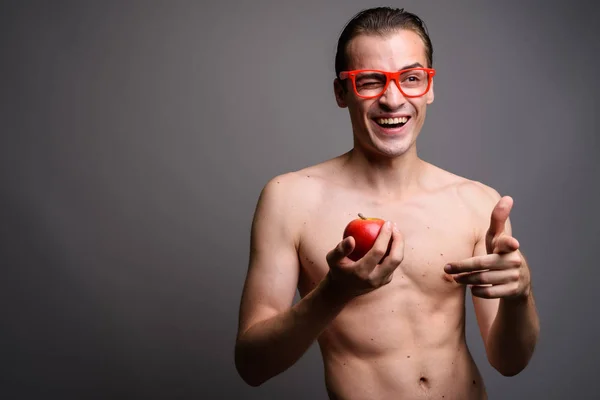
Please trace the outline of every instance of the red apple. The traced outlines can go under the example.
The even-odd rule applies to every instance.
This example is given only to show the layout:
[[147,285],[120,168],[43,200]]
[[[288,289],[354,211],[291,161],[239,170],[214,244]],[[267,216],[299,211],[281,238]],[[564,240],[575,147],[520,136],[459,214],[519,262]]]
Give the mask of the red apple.
[[356,261],[362,258],[373,246],[382,226],[385,222],[385,220],[378,218],[368,218],[359,213],[359,218],[352,220],[346,227],[343,234],[343,239],[351,235],[355,241],[355,247],[351,254],[347,256],[352,260]]

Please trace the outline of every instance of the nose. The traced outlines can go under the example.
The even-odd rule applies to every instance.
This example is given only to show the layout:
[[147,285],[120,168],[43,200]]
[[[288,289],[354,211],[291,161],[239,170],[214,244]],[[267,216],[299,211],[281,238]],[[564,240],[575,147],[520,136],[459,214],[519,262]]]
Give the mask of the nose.
[[399,88],[398,82],[395,80],[390,81],[386,90],[380,97],[379,100],[380,103],[390,109],[396,109],[401,107],[406,101],[406,99],[403,95]]

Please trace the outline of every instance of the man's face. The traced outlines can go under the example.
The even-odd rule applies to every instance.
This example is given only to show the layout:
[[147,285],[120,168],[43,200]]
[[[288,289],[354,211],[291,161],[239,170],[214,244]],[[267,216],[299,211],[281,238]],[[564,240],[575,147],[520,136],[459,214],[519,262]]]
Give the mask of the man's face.
[[[390,157],[395,157],[403,154],[413,146],[419,134],[425,119],[427,105],[434,101],[433,84],[424,96],[413,98],[405,98],[392,80],[382,96],[371,99],[362,99],[354,91],[350,79],[340,81],[336,79],[334,86],[337,102],[340,107],[348,107],[355,139],[362,148]],[[393,72],[412,67],[428,67],[424,43],[417,34],[409,30],[399,30],[384,36],[372,35],[360,35],[351,40],[347,48],[347,70],[372,69]],[[394,118],[407,116],[408,120],[402,127],[391,129],[380,124],[382,118]]]

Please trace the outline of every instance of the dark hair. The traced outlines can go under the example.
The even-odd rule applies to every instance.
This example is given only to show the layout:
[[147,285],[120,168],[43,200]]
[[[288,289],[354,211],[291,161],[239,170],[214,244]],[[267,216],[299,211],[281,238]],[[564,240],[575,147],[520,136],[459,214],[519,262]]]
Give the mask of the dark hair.
[[335,62],[335,73],[338,78],[341,71],[345,70],[347,66],[346,48],[349,42],[355,37],[362,34],[384,35],[402,29],[412,30],[422,38],[425,46],[427,61],[430,68],[433,66],[432,45],[425,23],[416,15],[398,8],[382,7],[377,7],[364,10],[355,15],[345,26],[338,40]]

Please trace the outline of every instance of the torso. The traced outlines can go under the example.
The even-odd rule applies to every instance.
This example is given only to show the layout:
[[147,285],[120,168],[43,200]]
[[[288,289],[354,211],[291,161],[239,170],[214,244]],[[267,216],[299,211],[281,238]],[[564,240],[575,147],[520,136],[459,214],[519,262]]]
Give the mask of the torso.
[[465,342],[465,289],[442,271],[446,262],[472,257],[475,243],[473,213],[457,189],[468,180],[431,167],[437,177],[436,184],[401,200],[380,201],[331,180],[326,171],[332,166],[317,166],[297,173],[306,179],[307,191],[314,194],[302,214],[298,250],[301,267],[298,287],[301,297],[310,292],[327,272],[326,253],[338,244],[346,224],[359,213],[396,222],[405,239],[404,259],[395,272],[390,284],[352,300],[321,335],[318,340],[324,361],[326,383],[330,398],[347,400],[398,399],[486,399],[484,384]]

